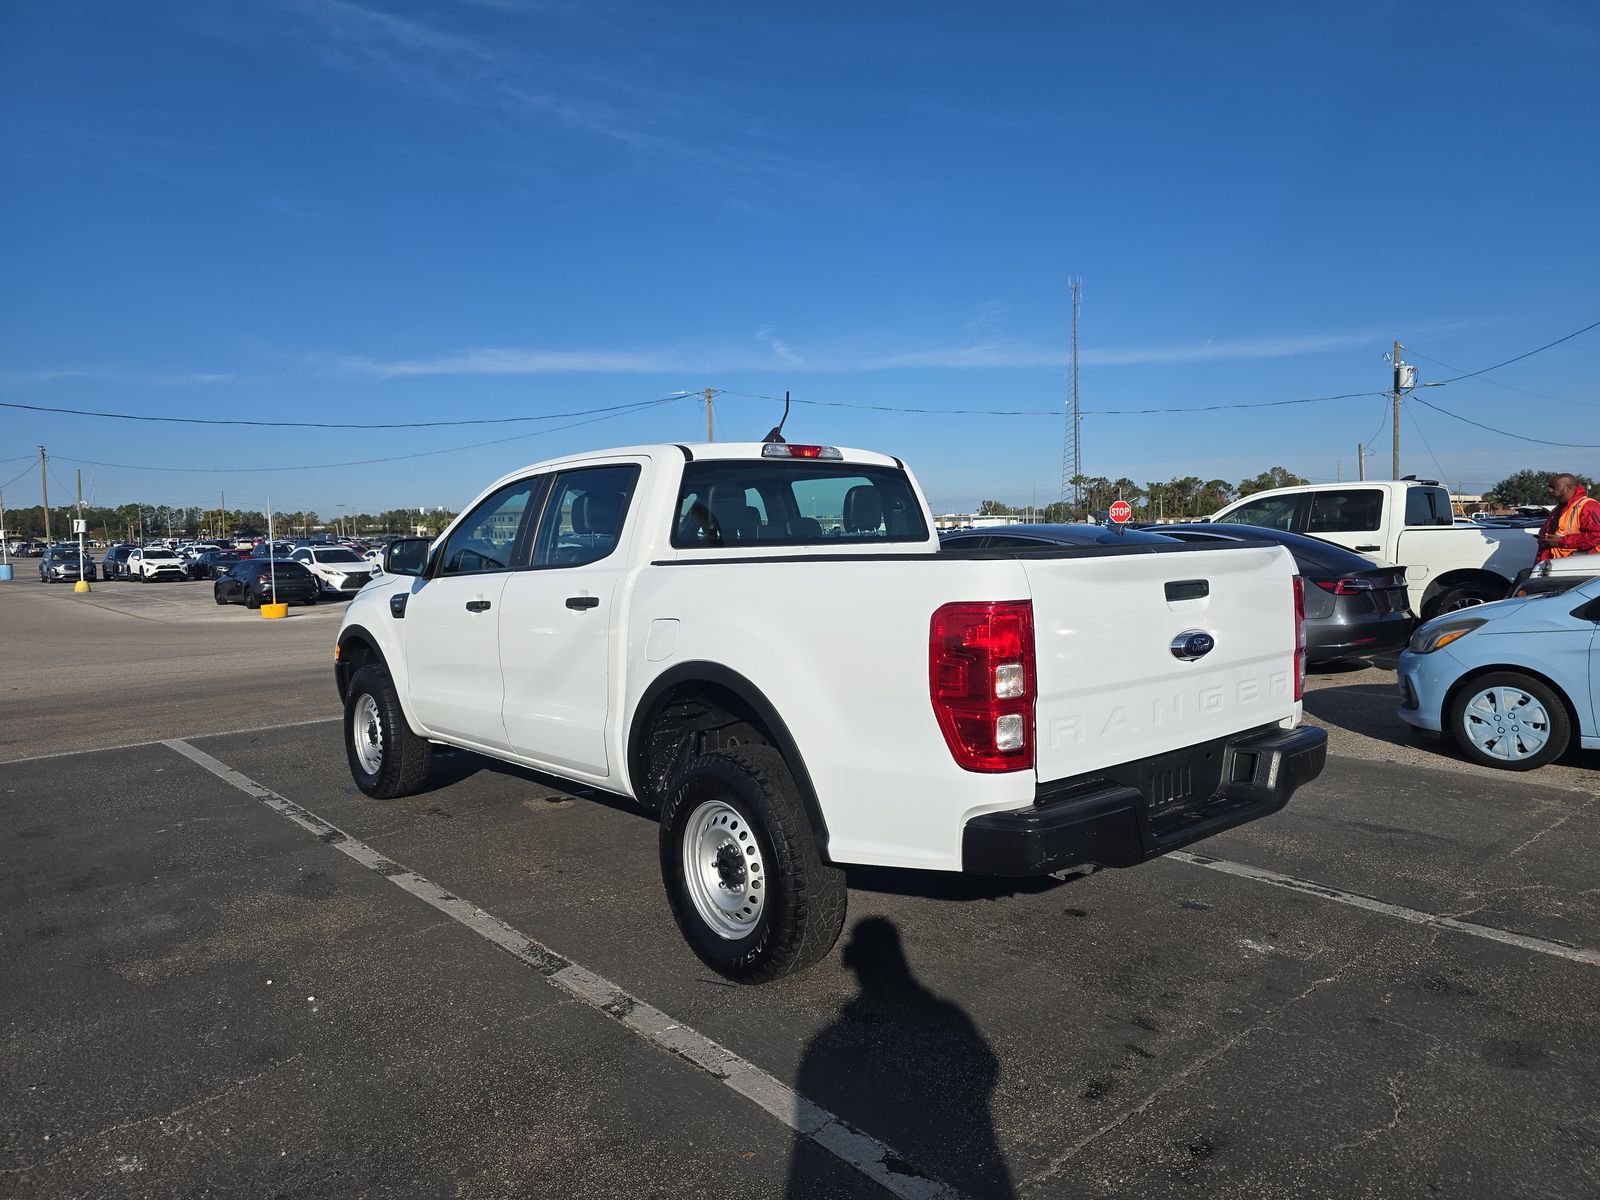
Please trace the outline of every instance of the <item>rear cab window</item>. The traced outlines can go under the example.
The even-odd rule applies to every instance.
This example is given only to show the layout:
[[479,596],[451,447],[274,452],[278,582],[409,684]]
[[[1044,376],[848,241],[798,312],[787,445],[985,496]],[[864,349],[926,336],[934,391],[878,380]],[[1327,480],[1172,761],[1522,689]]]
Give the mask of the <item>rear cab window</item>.
[[1454,518],[1448,492],[1442,487],[1413,487],[1407,491],[1406,500],[1405,523],[1407,527],[1453,526]]
[[728,548],[758,544],[776,547],[814,547],[825,550],[847,545],[927,542],[929,534],[920,504],[904,471],[893,467],[810,459],[700,460],[685,465],[676,505],[671,544],[678,548]]

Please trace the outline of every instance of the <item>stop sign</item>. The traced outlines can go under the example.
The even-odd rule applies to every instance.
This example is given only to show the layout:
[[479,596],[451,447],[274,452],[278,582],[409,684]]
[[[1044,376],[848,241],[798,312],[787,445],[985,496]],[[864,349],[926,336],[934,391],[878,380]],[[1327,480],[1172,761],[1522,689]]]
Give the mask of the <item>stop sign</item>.
[[1109,508],[1109,518],[1114,523],[1121,524],[1130,520],[1132,515],[1132,506],[1127,500],[1117,500]]

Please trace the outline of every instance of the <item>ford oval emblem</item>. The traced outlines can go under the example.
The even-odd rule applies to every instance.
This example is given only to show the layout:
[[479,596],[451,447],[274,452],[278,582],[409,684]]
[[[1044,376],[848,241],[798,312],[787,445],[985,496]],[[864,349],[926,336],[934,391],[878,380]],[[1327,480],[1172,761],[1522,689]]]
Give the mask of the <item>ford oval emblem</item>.
[[1199,630],[1190,630],[1179,634],[1172,641],[1170,647],[1172,654],[1181,660],[1190,661],[1199,659],[1212,651],[1215,646],[1215,639],[1209,633]]

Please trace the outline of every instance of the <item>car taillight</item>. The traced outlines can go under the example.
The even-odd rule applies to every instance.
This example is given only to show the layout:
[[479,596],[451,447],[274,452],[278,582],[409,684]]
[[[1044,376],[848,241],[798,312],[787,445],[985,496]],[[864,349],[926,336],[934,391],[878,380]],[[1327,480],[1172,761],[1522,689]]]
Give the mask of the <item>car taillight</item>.
[[1315,580],[1317,586],[1338,595],[1346,595],[1370,592],[1378,589],[1378,585],[1369,579],[1357,577],[1349,577],[1336,580]]
[[1304,578],[1296,574],[1293,578],[1294,612],[1294,700],[1299,701],[1303,700],[1306,663],[1307,639],[1305,625]]
[[268,583],[271,579],[271,575],[268,573],[259,573],[256,577],[256,581],[262,583]]
[[1006,602],[961,602],[944,605],[931,616],[929,648],[930,696],[941,731],[957,764],[971,771],[998,772],[1031,769],[1034,761],[1035,646],[1031,600]]

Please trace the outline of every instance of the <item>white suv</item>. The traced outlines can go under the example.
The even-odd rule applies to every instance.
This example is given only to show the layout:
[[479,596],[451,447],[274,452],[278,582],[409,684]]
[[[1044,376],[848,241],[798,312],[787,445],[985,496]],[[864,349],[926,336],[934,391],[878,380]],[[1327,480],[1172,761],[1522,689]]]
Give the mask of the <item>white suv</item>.
[[149,582],[167,579],[181,581],[186,579],[188,574],[183,561],[177,554],[163,546],[134,547],[126,561],[126,571],[130,581]]

